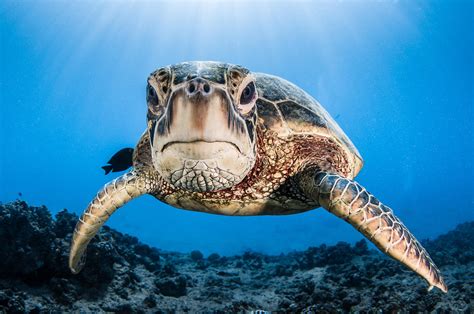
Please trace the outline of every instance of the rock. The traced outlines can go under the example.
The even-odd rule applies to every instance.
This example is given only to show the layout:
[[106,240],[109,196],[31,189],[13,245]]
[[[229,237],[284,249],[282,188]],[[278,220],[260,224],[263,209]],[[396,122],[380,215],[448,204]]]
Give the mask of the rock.
[[160,278],[154,281],[159,293],[165,296],[178,297],[185,296],[187,293],[187,284],[185,276],[179,276],[174,278]]
[[87,263],[90,265],[102,265],[99,267],[85,267],[78,276],[82,283],[87,285],[94,286],[106,285],[111,282],[115,275],[114,264],[116,260],[116,252],[113,246],[110,242],[100,241],[102,242],[95,242],[88,247],[87,257]]
[[440,235],[436,240],[427,240],[422,242],[428,252],[433,252],[433,259],[439,267],[446,265],[466,264],[474,261],[474,234],[472,231],[474,228],[474,222],[468,222],[458,225],[455,230],[450,231],[444,235]]
[[54,230],[56,237],[61,238],[65,238],[66,236],[71,234],[71,230],[75,230],[74,229],[79,217],[77,215],[69,213],[66,209],[64,209],[56,214],[55,217]]
[[153,308],[157,306],[157,303],[155,297],[153,295],[149,295],[144,299],[143,304],[144,304],[146,308]]
[[198,261],[202,261],[203,259],[203,255],[200,251],[196,250],[195,250],[190,253],[190,255],[191,259],[196,262]]
[[53,253],[54,225],[50,214],[46,207],[29,207],[24,201],[16,201],[16,202],[0,206],[0,236],[2,247],[0,251],[0,276],[11,277],[34,277],[37,272],[41,272],[51,260]]
[[354,244],[354,246],[353,250],[354,254],[362,256],[364,255],[368,255],[369,253],[367,242],[365,239],[362,239]]
[[342,305],[344,310],[349,312],[352,308],[355,305],[359,304],[361,300],[361,298],[359,294],[354,291],[350,291],[350,293],[342,299]]
[[207,259],[208,259],[208,261],[212,264],[217,264],[220,260],[221,259],[220,255],[216,253],[213,253],[209,255]]
[[24,313],[25,311],[25,307],[24,296],[21,294],[17,294],[12,291],[13,290],[8,289],[7,290],[1,291],[0,292],[0,311],[8,313]]
[[79,217],[64,210],[52,218],[46,207],[32,207],[21,201],[0,205],[0,238],[2,242],[0,253],[0,313],[99,312],[135,313],[158,312],[245,312],[261,310],[280,312],[324,313],[333,312],[473,312],[474,288],[474,222],[465,223],[434,240],[424,241],[427,249],[441,268],[449,288],[448,295],[436,290],[428,292],[424,281],[398,263],[376,251],[367,249],[367,241],[363,240],[352,245],[342,242],[332,246],[323,245],[298,252],[270,256],[256,252],[248,252],[235,256],[219,256],[216,252],[204,258],[201,252],[181,253],[162,251],[144,244],[136,238],[104,226],[89,245],[86,264],[80,275],[72,275],[67,266],[71,234]]
[[288,277],[293,275],[294,271],[292,268],[293,267],[289,267],[286,265],[276,265],[276,266],[273,272],[273,275],[279,277],[284,276]]

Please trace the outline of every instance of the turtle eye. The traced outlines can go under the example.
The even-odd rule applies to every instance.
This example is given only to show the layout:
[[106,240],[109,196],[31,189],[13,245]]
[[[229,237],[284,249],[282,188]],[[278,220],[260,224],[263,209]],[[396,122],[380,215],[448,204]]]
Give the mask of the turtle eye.
[[247,105],[251,103],[254,100],[256,93],[255,94],[256,89],[255,84],[254,82],[250,82],[244,89],[241,94],[240,99],[240,105]]
[[157,94],[154,88],[149,84],[147,86],[147,102],[153,106],[157,106],[159,101],[158,98]]

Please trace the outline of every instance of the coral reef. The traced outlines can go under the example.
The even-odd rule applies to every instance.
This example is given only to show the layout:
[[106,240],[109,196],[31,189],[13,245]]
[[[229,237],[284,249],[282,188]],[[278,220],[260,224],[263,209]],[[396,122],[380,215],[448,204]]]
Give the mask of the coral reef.
[[86,267],[79,275],[72,275],[67,267],[67,261],[71,234],[78,217],[64,210],[53,219],[46,207],[31,207],[21,200],[0,206],[0,238],[2,242],[0,253],[0,312],[37,313],[74,311],[127,313],[132,312],[232,312],[260,310],[294,312],[345,312],[354,311],[375,312],[441,312],[448,311],[474,313],[474,222],[465,223],[435,240],[425,241],[425,246],[441,269],[450,290],[445,294],[435,289],[428,293],[426,283],[412,272],[374,250],[370,250],[364,240],[352,246],[346,243],[328,246],[311,247],[305,251],[271,256],[250,251],[238,256],[221,256],[215,253],[206,257],[198,250],[188,254],[163,251],[141,243],[134,237],[123,234],[105,226],[89,246]]

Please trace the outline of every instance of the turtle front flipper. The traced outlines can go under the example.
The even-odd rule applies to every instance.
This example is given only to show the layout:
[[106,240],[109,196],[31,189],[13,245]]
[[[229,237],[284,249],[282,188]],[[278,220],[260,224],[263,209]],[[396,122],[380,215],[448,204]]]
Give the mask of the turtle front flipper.
[[153,181],[147,178],[148,177],[135,171],[131,171],[106,184],[96,195],[80,218],[73,233],[69,258],[69,267],[74,274],[79,273],[84,265],[86,248],[91,239],[96,235],[100,228],[117,209],[129,201],[137,197],[150,192],[155,188]]
[[429,291],[434,286],[447,293],[447,287],[438,269],[427,252],[397,217],[393,213],[391,209],[381,203],[363,187],[356,182],[335,174],[308,171],[301,180],[301,187],[308,196],[316,201],[328,211],[347,221],[377,246],[383,252],[402,263],[425,279],[430,285]]

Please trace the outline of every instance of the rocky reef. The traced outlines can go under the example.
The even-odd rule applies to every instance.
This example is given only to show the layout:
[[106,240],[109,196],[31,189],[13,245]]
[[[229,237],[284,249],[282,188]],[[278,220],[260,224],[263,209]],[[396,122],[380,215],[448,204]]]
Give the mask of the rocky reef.
[[328,312],[455,312],[474,313],[474,222],[463,223],[454,230],[424,244],[443,273],[450,291],[445,294],[436,289],[428,292],[426,283],[412,272],[378,252],[368,248],[365,240],[352,245],[342,242],[332,246],[310,247],[306,251],[270,256],[251,251],[237,256],[220,256],[215,253],[206,257],[197,250],[188,254],[164,251],[140,243],[137,238],[123,234],[105,226],[89,245],[86,268],[78,275],[72,275],[67,266],[68,253],[71,234],[78,217],[64,210],[53,218],[46,207],[32,207],[21,201],[0,205],[0,312],[14,313],[87,312],[115,312],[120,313],[141,312],[246,312],[259,310],[285,312],[323,313]]

